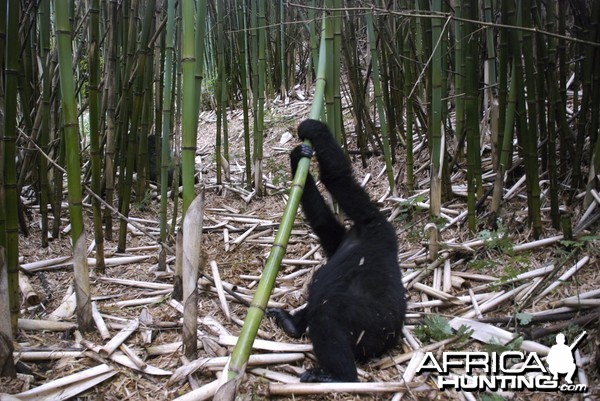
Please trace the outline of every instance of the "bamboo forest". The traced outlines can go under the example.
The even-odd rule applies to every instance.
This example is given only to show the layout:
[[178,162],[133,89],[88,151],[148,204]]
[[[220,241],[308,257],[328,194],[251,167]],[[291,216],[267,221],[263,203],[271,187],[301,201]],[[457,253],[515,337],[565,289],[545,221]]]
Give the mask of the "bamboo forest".
[[[3,0],[0,14],[0,401],[67,400],[453,400],[468,401],[596,399],[600,388],[600,0]],[[373,332],[390,329],[368,325],[398,306],[383,299],[388,295],[405,301],[393,341],[375,355],[357,354]],[[300,134],[299,124],[308,119],[332,132],[336,152],[321,149]],[[365,231],[368,224],[391,227],[390,247]],[[356,359],[356,381],[340,380],[323,356],[355,375],[350,359]],[[317,218],[336,228],[344,242],[331,254],[332,232],[315,223]],[[392,276],[373,260],[384,260],[381,248],[398,277],[397,292],[390,291]],[[351,213],[347,205],[362,196],[375,212]],[[314,309],[343,296],[348,303],[320,316]],[[329,272],[336,289],[319,282]],[[348,168],[324,170],[335,161]],[[307,313],[325,323],[304,322]],[[334,265],[344,268],[337,277],[331,274]],[[308,303],[318,291],[319,306]],[[350,252],[363,252],[352,263]],[[365,298],[370,309],[358,309]]]

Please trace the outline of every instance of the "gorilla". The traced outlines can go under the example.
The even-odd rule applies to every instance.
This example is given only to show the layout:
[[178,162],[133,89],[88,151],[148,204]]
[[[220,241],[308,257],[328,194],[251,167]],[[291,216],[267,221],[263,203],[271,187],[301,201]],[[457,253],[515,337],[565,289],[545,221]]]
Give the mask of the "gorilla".
[[303,144],[297,146],[290,155],[293,176],[301,157],[312,157],[313,149],[319,165],[321,181],[353,224],[348,231],[339,223],[321,195],[312,176],[308,173],[301,201],[304,214],[320,241],[328,262],[315,272],[309,286],[307,306],[293,315],[284,310],[276,308],[267,309],[267,316],[274,317],[278,326],[291,337],[300,338],[307,330],[319,365],[303,373],[299,378],[304,382],[348,382],[357,381],[356,361],[361,362],[380,355],[395,345],[400,337],[406,309],[405,291],[397,258],[398,247],[395,229],[371,201],[368,195],[353,177],[351,165],[326,125],[320,121],[308,119],[302,122],[297,129],[300,140],[309,139],[313,148]]

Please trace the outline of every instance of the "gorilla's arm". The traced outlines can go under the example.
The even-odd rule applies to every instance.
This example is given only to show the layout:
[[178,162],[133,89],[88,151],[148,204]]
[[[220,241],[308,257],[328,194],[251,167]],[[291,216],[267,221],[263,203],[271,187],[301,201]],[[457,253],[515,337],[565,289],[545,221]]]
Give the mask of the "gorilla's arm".
[[308,119],[299,124],[298,133],[301,140],[308,139],[313,145],[320,168],[320,177],[327,189],[332,195],[349,218],[353,220],[359,228],[377,220],[386,220],[378,209],[370,200],[368,195],[353,177],[351,166],[345,155],[326,125],[320,121]]
[[[345,234],[344,228],[337,220],[321,195],[311,174],[308,173],[301,200],[304,213],[314,231],[317,235],[328,258],[332,256],[338,248]],[[292,174],[295,175],[298,163],[301,157],[312,157],[312,148],[302,144],[294,149],[290,155]]]

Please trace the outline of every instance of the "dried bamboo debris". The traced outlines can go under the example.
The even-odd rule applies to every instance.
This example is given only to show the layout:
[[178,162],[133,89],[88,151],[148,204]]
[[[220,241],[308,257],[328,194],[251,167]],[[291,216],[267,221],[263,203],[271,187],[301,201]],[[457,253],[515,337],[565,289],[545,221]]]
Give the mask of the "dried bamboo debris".
[[97,307],[97,303],[94,301],[92,301],[92,316],[97,328],[100,335],[103,340],[106,340],[111,337],[107,326],[103,318],[99,312]]
[[60,378],[26,391],[13,395],[22,401],[65,400],[75,396],[93,387],[118,373],[118,371],[106,364],[102,364],[83,371]]
[[219,270],[216,261],[212,260],[209,262],[211,269],[215,285],[220,303],[221,308],[227,320],[229,321],[231,320],[231,316],[228,303],[227,302],[224,290],[223,289],[223,285],[221,280]]
[[[428,313],[436,313],[444,307],[444,314],[459,316],[450,322],[454,330],[465,324],[473,329],[473,339],[484,342],[511,342],[517,335],[474,319],[485,319],[487,314],[509,306],[509,302],[524,302],[535,299],[537,309],[541,300],[554,292],[590,261],[587,255],[553,282],[556,268],[551,265],[534,269],[509,279],[460,271],[463,260],[450,262],[459,251],[478,252],[486,245],[485,241],[452,239],[441,243],[442,256],[428,263],[426,246],[399,255],[410,297],[407,317],[418,319]],[[404,352],[371,362],[370,367],[381,369],[399,369],[403,381],[395,383],[319,384],[300,384],[296,376],[263,368],[248,370],[253,374],[281,384],[270,383],[271,394],[310,394],[341,391],[359,393],[396,392],[394,399],[400,399],[404,392],[434,390],[427,383],[415,382],[415,368],[426,351],[441,351],[458,337],[431,344],[418,344],[407,325]],[[273,240],[273,228],[278,227],[278,217],[270,216],[266,218],[241,212],[225,204],[220,209],[205,209],[205,219],[213,224],[203,230],[221,233],[226,251],[235,252],[236,248],[269,246]],[[299,286],[322,260],[314,235],[305,230],[293,230],[289,243],[310,243],[310,250],[300,257],[291,256],[282,263],[287,269],[277,279],[279,285],[272,294],[270,306],[286,306],[275,301],[284,295],[301,291]],[[185,364],[174,373],[159,369],[153,373],[148,361],[139,357],[141,351],[125,343],[128,339],[124,338],[108,357],[124,366],[152,374],[171,375],[170,383],[185,380],[193,370],[204,369],[218,375],[228,358],[218,356],[199,359]],[[254,349],[277,354],[251,355],[251,364],[275,364],[289,372],[297,370],[313,347],[308,343],[297,344],[256,339]],[[244,286],[231,284],[221,279],[215,262],[211,262],[214,282],[201,278],[199,282],[204,292],[217,295],[221,308],[232,323],[241,321],[229,310],[228,303],[239,299],[226,294],[225,290],[233,291],[246,302],[252,301],[252,283]],[[598,307],[600,303],[600,289],[548,301],[548,309],[529,312],[533,317],[574,316],[582,308]],[[135,330],[140,332],[146,358],[182,353],[182,342],[153,344],[152,330],[162,323],[181,328],[181,322],[154,322],[148,310],[144,307]],[[148,298],[125,299],[101,305],[125,307],[164,301],[173,288],[171,284],[99,277],[100,282],[147,290],[145,296],[155,295]],[[224,326],[210,316],[197,318],[207,333],[197,329],[199,344],[207,354],[217,354],[237,341]],[[102,347],[88,343],[88,351],[66,349],[48,350],[19,350],[18,357],[24,361],[65,358],[82,358],[95,352],[99,361]],[[134,321],[99,313],[94,302],[94,317],[106,322],[102,338],[109,341],[105,347],[126,331]],[[71,330],[76,325],[59,321],[70,318],[67,314],[54,316],[55,322],[19,320],[19,327],[28,330]],[[440,234],[466,217],[465,205],[454,204],[441,209],[447,222],[440,230]],[[70,265],[69,257],[24,264],[24,269],[30,272],[62,268]],[[418,194],[406,199],[394,198],[387,195],[381,199],[395,202],[390,215],[396,217],[407,204],[426,209],[429,204],[415,201]],[[181,400],[211,398],[218,387],[217,379],[179,398]],[[539,248],[557,243],[563,236],[557,236],[514,246],[516,252]],[[139,262],[155,256],[121,255],[111,258],[114,264]],[[522,348],[543,353],[545,347],[533,341],[525,341]],[[132,219],[149,231],[155,230],[158,224],[152,220]],[[506,194],[505,199],[516,196],[523,190],[523,182],[519,182]],[[155,246],[126,249],[128,253],[157,250]],[[256,281],[261,277],[254,275],[242,275],[237,279]],[[465,193],[465,187],[452,185],[455,193]],[[96,296],[97,301],[124,295]],[[182,312],[181,304],[171,301],[170,305]],[[108,328],[122,330],[112,338]],[[264,338],[273,338],[272,333],[258,332]],[[578,364],[583,364],[586,357],[577,356]],[[588,382],[585,377],[580,377],[580,383]]]
[[135,319],[135,320],[130,321],[128,325],[124,328],[116,335],[106,344],[100,349],[99,354],[104,357],[107,357],[111,354],[132,334],[136,331],[139,325],[139,320]]

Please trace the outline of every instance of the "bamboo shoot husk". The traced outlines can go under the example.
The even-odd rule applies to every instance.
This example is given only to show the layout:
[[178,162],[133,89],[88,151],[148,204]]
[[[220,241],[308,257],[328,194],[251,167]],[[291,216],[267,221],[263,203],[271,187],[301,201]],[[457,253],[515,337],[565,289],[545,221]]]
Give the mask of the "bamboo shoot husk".
[[73,315],[76,309],[76,293],[74,292],[69,295],[69,296],[57,309],[48,315],[48,320],[58,321],[70,319]]
[[184,308],[183,315],[183,328],[182,332],[185,356],[191,359],[195,359],[197,352],[197,340],[198,300],[198,292],[197,283],[200,271],[203,266],[201,265],[203,210],[204,204],[203,194],[201,193],[195,197],[190,204],[185,216],[183,224],[183,259],[182,272],[183,296],[182,303]]

